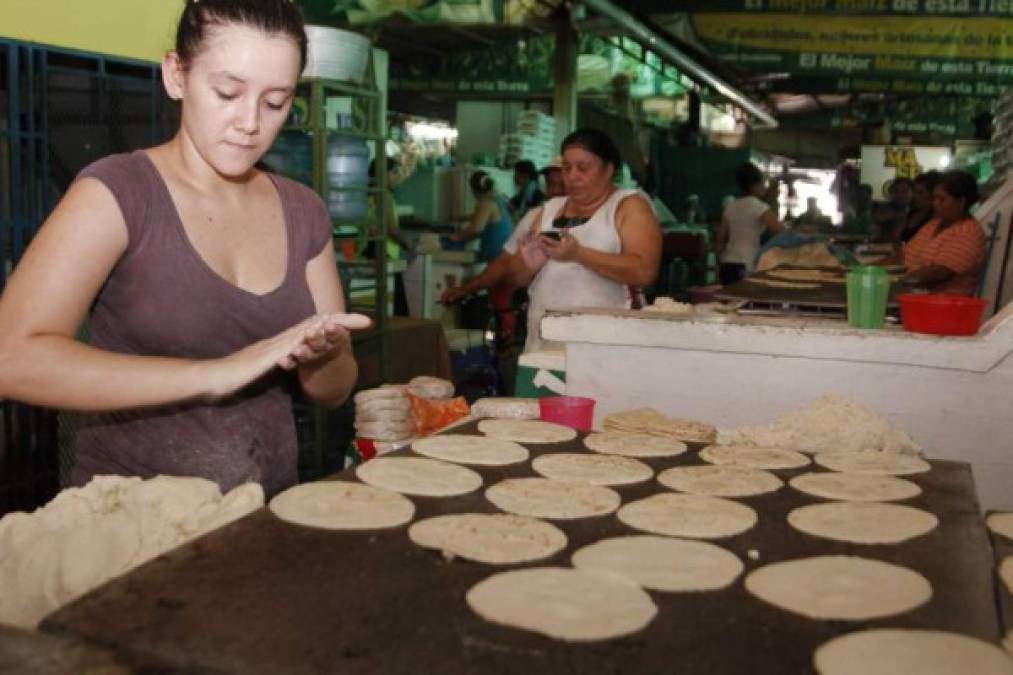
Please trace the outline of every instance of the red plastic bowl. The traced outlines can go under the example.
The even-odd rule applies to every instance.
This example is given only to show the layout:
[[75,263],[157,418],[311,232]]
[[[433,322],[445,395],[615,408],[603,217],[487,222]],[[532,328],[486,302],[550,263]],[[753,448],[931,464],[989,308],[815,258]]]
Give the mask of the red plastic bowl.
[[945,294],[902,294],[896,297],[900,305],[902,326],[908,331],[933,334],[957,336],[975,335],[979,329],[983,312],[987,302],[981,299],[965,296]]

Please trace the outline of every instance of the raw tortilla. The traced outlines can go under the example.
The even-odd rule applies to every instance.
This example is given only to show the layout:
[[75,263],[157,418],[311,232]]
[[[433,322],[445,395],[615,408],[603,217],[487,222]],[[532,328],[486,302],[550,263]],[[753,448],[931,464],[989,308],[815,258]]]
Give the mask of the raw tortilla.
[[558,528],[546,522],[528,517],[505,514],[481,514],[473,513],[438,516],[417,522],[408,531],[410,539],[418,545],[443,551],[445,555],[458,556],[474,561],[491,564],[507,564],[527,562],[546,558],[563,549],[567,543],[566,535]]
[[299,525],[334,530],[356,530],[390,528],[409,522],[413,517],[415,508],[412,502],[397,492],[346,481],[321,481],[294,486],[273,498],[269,505],[270,510],[280,519]]
[[789,484],[798,491],[823,498],[847,501],[870,502],[891,501],[909,499],[922,493],[921,487],[907,480],[888,476],[853,473],[823,472],[814,472],[800,475],[790,480]]
[[644,433],[635,433],[607,431],[588,435],[584,440],[585,446],[592,451],[609,455],[618,455],[630,457],[670,457],[679,455],[687,451],[686,443],[673,439]]
[[716,428],[711,425],[693,420],[670,418],[651,408],[639,408],[609,414],[603,420],[603,426],[606,431],[646,433],[652,435],[672,438],[683,441],[711,443],[716,439]]
[[842,282],[846,281],[842,275],[843,270],[835,273],[817,269],[774,269],[766,272],[766,276],[770,278],[801,282]]
[[773,279],[748,278],[744,281],[754,284],[776,288],[797,289],[815,289],[820,287],[820,283],[810,283],[791,281],[784,281]]
[[573,556],[572,563],[577,569],[594,569],[623,575],[647,589],[670,592],[686,592],[716,590],[729,586],[742,572],[743,564],[733,553],[711,543],[647,535],[635,535],[606,539],[579,549]]
[[814,665],[819,675],[897,675],[903,673],[925,675],[1013,675],[1013,661],[998,647],[982,640],[959,634],[934,630],[881,628],[858,631],[835,638],[821,645],[814,653]]
[[465,467],[426,458],[400,457],[379,457],[366,462],[355,469],[359,479],[368,484],[409,495],[430,496],[453,496],[469,493],[479,488],[482,484],[482,479],[479,474]]
[[876,560],[850,556],[817,556],[766,565],[751,572],[745,579],[745,587],[752,595],[781,608],[814,619],[863,620],[891,616],[909,611],[929,601],[932,595],[932,585],[920,574],[907,568]]
[[749,507],[726,499],[697,495],[662,493],[629,503],[621,508],[617,514],[620,521],[633,528],[651,533],[670,536],[712,539],[733,536],[751,528],[757,523],[757,513]]
[[538,473],[555,481],[585,483],[596,485],[625,485],[643,482],[653,477],[654,473],[649,466],[635,459],[626,457],[584,453],[554,453],[539,456],[532,463],[532,468]]
[[719,465],[734,465],[766,470],[795,468],[808,465],[811,461],[808,457],[797,451],[775,448],[763,448],[733,445],[712,445],[703,449],[699,456],[709,463]]
[[414,441],[411,447],[414,452],[435,459],[464,464],[498,466],[524,462],[529,458],[529,451],[519,444],[509,441],[481,436],[454,434],[441,434]]
[[787,516],[788,523],[796,529],[818,537],[860,544],[896,544],[928,533],[938,525],[938,518],[929,512],[907,506],[874,502],[831,502],[800,507],[793,510]]
[[477,418],[522,419],[538,420],[540,416],[540,408],[538,399],[506,397],[487,397],[476,400],[470,411],[471,416]]
[[783,487],[783,482],[771,473],[762,470],[730,465],[721,466],[709,465],[670,468],[658,475],[658,480],[662,485],[681,492],[718,497],[743,497],[773,492]]
[[857,473],[875,475],[908,475],[926,472],[931,469],[930,464],[919,457],[880,452],[865,452],[837,451],[820,453],[814,457],[814,461],[821,466],[836,471],[847,473]]
[[648,625],[657,613],[657,608],[647,593],[635,583],[621,576],[595,571],[553,567],[542,567],[509,571],[494,575],[477,584],[468,591],[466,598],[471,609],[488,621],[542,634],[555,639],[570,641],[589,641],[610,639],[638,632]]
[[375,402],[383,400],[391,400],[401,404],[410,404],[407,398],[406,388],[402,387],[382,387],[360,391],[355,394],[353,399],[356,406],[361,406],[371,402]]
[[994,532],[1013,540],[1013,512],[1005,513],[994,513],[988,516],[986,520],[987,526]]
[[1009,556],[1006,556],[1002,562],[999,571],[1000,577],[1006,586],[1007,592],[1013,594],[1013,555]]
[[407,387],[407,391],[416,396],[423,398],[435,400],[440,400],[449,399],[453,397],[455,390],[453,383],[447,380],[430,376],[418,376],[409,381]]
[[558,482],[543,478],[517,478],[504,480],[487,489],[485,494],[486,499],[502,510],[519,515],[555,519],[574,519],[601,516],[614,512],[621,505],[621,498],[614,490],[601,486]]
[[521,420],[487,419],[479,422],[478,431],[491,437],[523,443],[556,443],[568,441],[576,438],[576,431],[569,427],[537,420]]

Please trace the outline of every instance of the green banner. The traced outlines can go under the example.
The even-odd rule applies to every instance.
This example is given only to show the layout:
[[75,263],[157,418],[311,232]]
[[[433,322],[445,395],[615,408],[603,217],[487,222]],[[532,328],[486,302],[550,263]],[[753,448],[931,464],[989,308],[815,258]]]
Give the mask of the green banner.
[[[897,83],[906,80],[939,82],[940,91],[922,90],[912,83],[910,93],[943,93],[944,82],[961,82],[963,95],[994,95],[995,88],[1013,83],[1013,33],[1009,20],[979,18],[956,21],[944,18],[860,17],[831,16],[815,21],[807,16],[782,14],[704,13],[692,17],[695,32],[715,55],[742,68],[764,72],[786,72],[795,76],[846,76],[853,82],[890,79],[889,88],[871,91],[902,91]],[[863,90],[861,86],[849,87],[845,91]]]
[[[457,54],[437,65],[417,63],[402,67],[391,73],[390,88],[403,91],[426,91],[461,94],[550,95],[554,87],[553,70],[556,44],[551,36],[542,36],[495,49]],[[682,75],[653,52],[633,48],[633,44],[618,38],[604,38],[592,35],[581,35],[578,46],[578,88],[584,92],[608,92],[617,76],[625,77],[631,97],[678,96],[686,92],[687,84]]]
[[680,12],[728,12],[779,13],[833,15],[879,15],[1013,18],[1013,3],[1008,0],[635,0],[632,4],[634,11],[645,14],[652,14]]
[[877,105],[867,104],[844,109],[818,111],[810,114],[784,117],[780,120],[782,128],[798,130],[829,130],[864,127],[871,124],[888,123],[894,133],[925,135],[930,135],[950,141],[960,138],[972,138],[976,136],[975,118],[990,111],[991,101],[979,98],[938,97],[934,98],[909,99]]
[[973,79],[944,81],[914,80],[873,75],[834,77],[793,77],[782,80],[773,80],[766,91],[777,93],[817,94],[864,93],[883,93],[908,94],[914,96],[956,96],[993,98],[1000,95],[1007,89],[1006,85],[992,81]]

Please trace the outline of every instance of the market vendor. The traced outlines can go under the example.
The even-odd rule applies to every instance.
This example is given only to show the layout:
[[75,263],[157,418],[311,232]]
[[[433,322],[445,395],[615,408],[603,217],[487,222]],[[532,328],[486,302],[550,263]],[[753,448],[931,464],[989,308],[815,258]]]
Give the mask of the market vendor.
[[[517,252],[519,240],[530,231],[532,225],[540,215],[541,209],[537,208],[530,211],[522,218],[505,244],[500,255],[488,265],[482,273],[457,286],[448,287],[441,296],[440,303],[451,304],[469,296],[501,284],[509,279],[510,267],[510,258]],[[562,176],[562,159],[558,157],[540,171],[545,181],[547,198],[552,198],[565,195],[566,191]]]
[[979,199],[978,187],[975,177],[964,171],[954,170],[943,173],[934,189],[933,196],[934,217],[924,225],[903,249],[903,262],[909,271],[903,282],[937,293],[948,293],[975,296],[986,255],[986,238],[981,226],[970,213],[970,207]]
[[539,175],[534,163],[529,160],[521,160],[515,163],[513,171],[513,180],[516,190],[515,195],[509,199],[509,203],[513,217],[518,221],[533,209],[538,207],[546,200],[546,194],[539,188]]
[[459,231],[449,235],[448,239],[455,241],[468,242],[480,237],[480,243],[478,260],[487,262],[493,260],[502,252],[503,246],[513,230],[513,222],[507,200],[497,192],[492,178],[485,171],[476,171],[470,177],[469,184],[476,201],[474,210],[466,225]]
[[546,202],[530,234],[521,241],[520,250],[511,262],[512,276],[516,285],[529,285],[528,333],[525,351],[541,348],[540,321],[547,309],[566,306],[626,308],[630,306],[632,289],[652,284],[658,274],[662,237],[660,227],[646,195],[637,189],[618,189],[615,180],[622,163],[619,151],[610,137],[599,129],[584,128],[571,133],[562,142],[563,175],[567,196],[554,198]]
[[[187,0],[180,20],[175,47],[162,62],[162,77],[169,97],[181,102],[181,126],[169,143],[101,159],[83,170],[33,240],[0,298],[0,396],[41,406],[89,413],[77,434],[72,483],[82,486],[97,474],[198,476],[218,482],[223,491],[252,480],[262,484],[268,496],[297,483],[297,446],[290,394],[295,385],[317,403],[333,407],[345,401],[357,378],[348,329],[366,327],[368,318],[345,314],[327,209],[316,193],[297,183],[265,173],[255,166],[286,121],[305,58],[307,41],[299,11],[289,0]],[[90,319],[91,345],[78,343],[74,337],[87,315]]]
[[765,232],[773,235],[783,231],[784,227],[778,220],[775,212],[763,198],[766,191],[764,175],[756,166],[747,162],[736,169],[735,178],[742,195],[726,205],[715,238],[715,249],[720,258],[719,276],[722,285],[728,285],[740,280],[753,270],[761,245],[761,237]]
[[940,173],[934,169],[914,177],[911,207],[900,226],[894,229],[891,235],[893,241],[903,243],[909,242],[925,224],[931,220],[934,215],[933,203],[935,187],[939,181]]

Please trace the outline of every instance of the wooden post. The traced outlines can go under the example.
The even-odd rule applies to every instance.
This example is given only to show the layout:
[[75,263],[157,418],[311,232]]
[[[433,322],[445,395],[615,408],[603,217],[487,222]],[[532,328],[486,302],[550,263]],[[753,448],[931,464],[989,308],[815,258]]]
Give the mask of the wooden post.
[[557,147],[564,137],[577,127],[577,89],[578,36],[571,19],[570,10],[559,12],[556,22],[556,38],[554,68],[554,87],[553,114],[556,121]]

